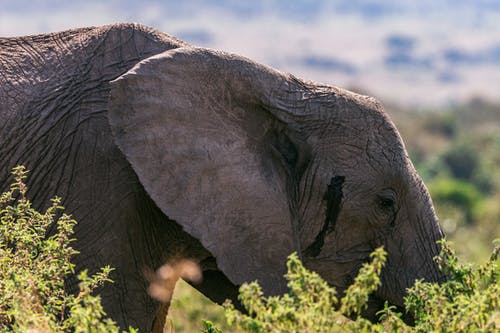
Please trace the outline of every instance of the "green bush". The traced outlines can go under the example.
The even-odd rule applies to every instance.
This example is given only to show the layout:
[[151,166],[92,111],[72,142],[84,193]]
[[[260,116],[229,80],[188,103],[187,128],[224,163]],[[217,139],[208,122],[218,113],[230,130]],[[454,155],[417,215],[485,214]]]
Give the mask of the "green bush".
[[449,139],[452,139],[457,133],[457,119],[454,113],[449,111],[445,112],[430,111],[425,114],[422,126],[425,131],[433,134],[440,135]]
[[[309,332],[344,331],[357,331],[373,327],[369,321],[360,317],[355,321],[348,320],[345,316],[357,316],[367,306],[368,296],[378,288],[380,284],[379,274],[386,259],[386,253],[381,249],[377,249],[372,255],[373,259],[372,263],[363,266],[354,282],[348,289],[345,296],[340,300],[336,297],[336,289],[328,285],[318,274],[305,269],[295,253],[290,256],[287,263],[288,271],[285,277],[288,281],[289,293],[281,296],[264,297],[261,289],[257,282],[242,285],[240,289],[240,299],[249,314],[245,316],[239,312],[230,304],[226,304],[228,323],[246,332]],[[340,306],[340,311],[336,310],[336,306]]]
[[460,264],[450,244],[446,242],[441,242],[443,250],[440,256],[436,258],[442,271],[449,277],[448,281],[440,285],[436,283],[428,283],[419,281],[409,290],[409,294],[404,301],[408,311],[413,314],[416,320],[415,332],[498,332],[500,328],[500,268],[498,264],[499,245],[495,248],[490,258],[485,264],[478,266],[470,264]]
[[[240,299],[248,311],[248,316],[239,312],[229,303],[225,304],[228,324],[243,332],[498,332],[500,328],[500,269],[498,265],[499,246],[495,247],[490,259],[483,265],[460,264],[449,243],[443,242],[441,255],[435,259],[450,279],[442,284],[419,281],[409,290],[405,300],[406,310],[415,317],[415,326],[408,326],[401,319],[402,315],[388,305],[380,312],[381,323],[372,323],[358,315],[367,305],[368,296],[380,286],[380,273],[387,257],[383,249],[377,249],[372,255],[372,262],[364,265],[352,285],[340,300],[336,295],[336,291],[316,274],[305,269],[295,254],[289,256],[287,277],[289,292],[282,296],[264,297],[261,289],[257,282],[243,285],[240,290]],[[90,277],[85,270],[78,275],[80,281],[78,293],[72,294],[65,291],[64,280],[70,274],[74,274],[74,265],[69,261],[76,252],[71,246],[71,235],[76,222],[64,213],[58,198],[53,199],[50,207],[43,213],[37,212],[26,197],[27,188],[23,181],[27,174],[23,167],[17,167],[13,172],[15,179],[9,190],[0,196],[0,332],[118,332],[117,325],[105,316],[99,297],[91,294],[97,287],[107,281],[110,268],[106,267]],[[204,332],[221,333],[211,322],[205,321]],[[48,225],[57,225],[57,232],[47,236]]]
[[475,186],[470,183],[461,180],[450,178],[438,178],[429,183],[429,190],[434,201],[438,206],[444,204],[451,205],[462,211],[465,216],[465,222],[469,224],[474,222],[477,213],[483,200],[483,195],[477,190]]
[[[43,213],[36,211],[26,197],[27,188],[23,181],[27,173],[24,167],[16,167],[13,172],[15,179],[9,190],[1,195],[0,200],[0,332],[118,332],[118,327],[113,321],[107,318],[101,305],[99,296],[93,296],[92,292],[106,281],[110,281],[108,275],[112,268],[106,267],[90,277],[86,271],[79,272],[79,291],[76,295],[66,292],[64,283],[69,274],[74,274],[74,266],[70,261],[71,257],[77,253],[69,244],[73,241],[71,237],[76,221],[64,213],[59,198],[54,198],[50,207]],[[53,224],[57,225],[57,233],[47,236],[47,228]]]
[[[357,277],[342,299],[338,300],[335,290],[316,274],[305,269],[295,253],[289,256],[287,277],[289,292],[282,296],[264,297],[261,289],[257,282],[243,285],[240,289],[240,299],[247,310],[249,315],[238,312],[230,303],[225,304],[227,321],[241,332],[423,332],[497,332],[500,328],[500,294],[498,256],[500,248],[496,247],[489,261],[482,266],[465,265],[459,264],[456,256],[449,244],[443,241],[441,255],[436,259],[442,270],[451,279],[442,284],[419,281],[408,291],[408,295],[405,299],[406,310],[415,317],[415,326],[409,326],[402,321],[402,315],[386,303],[385,308],[379,312],[381,319],[381,323],[373,323],[358,316],[360,312],[366,305],[368,295],[377,289],[380,284],[379,274],[385,261],[385,252],[378,248],[372,255],[373,260],[362,267]],[[205,322],[205,332],[221,333],[210,322]],[[352,320],[345,316],[357,318]]]
[[454,177],[460,179],[468,180],[472,180],[476,172],[479,167],[479,163],[480,157],[476,149],[470,145],[466,144],[462,144],[454,146],[444,153],[442,157],[445,163],[448,167]]
[[455,179],[472,184],[483,193],[487,195],[493,194],[497,186],[495,176],[498,171],[498,149],[499,145],[495,137],[486,135],[484,136],[469,137],[467,136],[463,137],[456,143],[452,143],[450,147],[426,161],[419,161],[418,168],[424,179],[429,180],[437,178],[450,178]]

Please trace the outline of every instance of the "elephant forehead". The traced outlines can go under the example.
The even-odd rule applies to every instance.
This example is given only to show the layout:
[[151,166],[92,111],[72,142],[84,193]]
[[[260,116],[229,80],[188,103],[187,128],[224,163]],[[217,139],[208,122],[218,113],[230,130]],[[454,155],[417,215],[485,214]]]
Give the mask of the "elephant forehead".
[[401,138],[394,125],[383,120],[376,123],[365,123],[363,127],[349,123],[344,123],[336,125],[329,125],[331,129],[323,131],[316,139],[316,155],[325,162],[328,168],[336,168],[344,166],[350,168],[390,168],[403,169],[407,167],[408,161],[408,155]]

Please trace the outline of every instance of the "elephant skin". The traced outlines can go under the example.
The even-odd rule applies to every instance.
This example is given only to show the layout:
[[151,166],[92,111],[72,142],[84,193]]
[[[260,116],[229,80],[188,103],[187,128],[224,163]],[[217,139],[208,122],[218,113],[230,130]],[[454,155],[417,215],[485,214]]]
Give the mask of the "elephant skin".
[[[87,268],[93,271],[108,264],[115,268],[113,282],[100,290],[106,312],[123,327],[131,325],[145,331],[151,329],[158,306],[147,294],[146,269],[155,269],[168,260],[186,258],[199,262],[205,278],[198,288],[213,300],[236,299],[238,285],[257,279],[267,295],[285,292],[286,256],[297,250],[307,268],[314,270],[342,293],[375,248],[384,245],[389,257],[382,274],[383,284],[373,297],[401,306],[406,292],[416,279],[439,281],[442,277],[432,258],[440,252],[436,241],[443,237],[427,190],[413,167],[398,131],[375,99],[330,86],[306,81],[232,54],[192,46],[163,33],[135,24],[117,24],[35,36],[0,38],[0,191],[7,189],[10,168],[23,163],[31,171],[28,183],[31,201],[41,210],[55,194],[62,197],[65,208],[79,223],[75,229],[76,271]],[[74,278],[68,281],[70,288],[76,288]]]

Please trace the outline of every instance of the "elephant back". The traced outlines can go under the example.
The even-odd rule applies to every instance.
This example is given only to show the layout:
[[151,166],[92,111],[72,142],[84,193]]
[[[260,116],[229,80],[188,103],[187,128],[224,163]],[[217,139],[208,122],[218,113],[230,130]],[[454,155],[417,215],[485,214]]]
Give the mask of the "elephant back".
[[[106,176],[112,168],[110,164],[123,163],[121,155],[113,143],[107,119],[107,101],[110,88],[109,82],[132,68],[138,61],[163,51],[187,45],[173,37],[150,28],[136,24],[115,24],[107,26],[84,28],[48,34],[8,38],[0,38],[0,145],[0,189],[4,190],[8,184],[7,176],[14,166],[24,163],[31,172],[28,185],[43,184],[44,190],[34,196],[35,202],[46,202],[56,194],[69,201],[72,196],[71,186],[82,190],[97,181],[92,178]],[[104,156],[109,162],[98,161]]]

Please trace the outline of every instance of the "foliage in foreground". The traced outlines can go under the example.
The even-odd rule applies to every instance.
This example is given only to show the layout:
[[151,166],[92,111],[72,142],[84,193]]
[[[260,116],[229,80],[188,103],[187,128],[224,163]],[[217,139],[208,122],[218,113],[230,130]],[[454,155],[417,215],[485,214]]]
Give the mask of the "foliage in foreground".
[[[239,312],[230,304],[226,304],[228,322],[235,325],[240,329],[246,332],[290,332],[361,331],[372,326],[368,320],[360,317],[355,321],[348,320],[344,315],[357,315],[365,308],[369,295],[377,289],[380,284],[379,274],[386,259],[386,253],[379,247],[372,255],[373,260],[370,265],[365,265],[360,271],[353,284],[348,289],[345,296],[341,300],[337,298],[335,289],[327,284],[318,274],[305,269],[295,253],[290,256],[287,263],[288,269],[286,276],[288,281],[289,293],[281,296],[264,297],[261,289],[257,282],[243,285],[240,289],[240,299],[250,315],[244,315]],[[340,312],[334,309],[340,304]]]
[[[436,259],[442,269],[449,277],[449,281],[441,284],[419,281],[410,289],[405,301],[406,309],[415,319],[415,326],[408,326],[401,319],[402,315],[386,304],[385,308],[379,313],[382,319],[381,323],[372,323],[358,315],[365,308],[368,296],[380,286],[380,272],[385,261],[385,251],[380,248],[372,253],[372,262],[363,266],[354,282],[340,301],[336,296],[335,289],[330,286],[315,273],[305,269],[295,253],[289,256],[287,277],[289,292],[282,296],[264,297],[260,286],[255,282],[243,285],[240,289],[240,299],[247,310],[248,316],[239,312],[229,303],[225,305],[227,322],[244,332],[497,332],[500,328],[500,294],[498,258],[500,247],[495,247],[490,260],[481,266],[465,265],[458,263],[457,257],[448,243],[443,240],[441,254]],[[209,322],[205,322],[205,332],[220,332]],[[346,316],[356,319],[350,321]]]
[[[374,324],[360,317],[359,313],[365,308],[368,297],[380,284],[379,276],[385,261],[385,252],[378,248],[372,255],[372,262],[364,265],[353,284],[342,299],[337,298],[335,289],[331,287],[316,274],[305,269],[296,255],[289,256],[287,276],[290,291],[282,296],[264,297],[260,287],[256,282],[242,286],[240,298],[250,315],[244,315],[234,309],[231,304],[226,304],[226,315],[229,323],[239,331],[252,332],[492,332],[500,330],[500,295],[498,257],[500,248],[496,247],[489,261],[480,266],[460,264],[454,252],[447,242],[443,242],[443,250],[437,261],[450,279],[441,285],[419,281],[410,289],[406,302],[407,311],[417,320],[414,327],[407,326],[401,319],[401,315],[388,305],[381,311],[382,323]],[[43,213],[36,212],[26,197],[27,188],[23,181],[26,176],[25,168],[19,167],[14,170],[15,180],[8,191],[0,196],[0,332],[117,332],[118,328],[112,320],[106,318],[98,297],[91,294],[101,284],[108,281],[109,267],[90,277],[85,271],[79,274],[79,294],[71,294],[65,291],[64,281],[67,276],[74,273],[74,267],[69,260],[77,252],[70,247],[72,230],[76,222],[62,212],[59,199],[52,199],[52,205]],[[222,333],[211,322],[205,321],[205,332]],[[48,238],[46,229],[53,224],[57,226],[57,232]]]
[[[65,278],[74,273],[74,265],[69,261],[76,252],[70,245],[73,229],[76,223],[71,217],[63,213],[59,198],[54,198],[50,207],[43,213],[36,211],[26,197],[27,188],[23,181],[27,172],[23,167],[16,167],[13,172],[15,179],[9,191],[1,194],[0,201],[0,332],[118,332],[118,327],[111,319],[107,319],[100,302],[100,297],[91,295],[93,291],[109,279],[110,267],[105,267],[99,272],[91,276],[85,271],[79,273],[79,294],[72,294],[65,291]],[[47,228],[53,224],[57,226],[57,232],[47,238]]]

